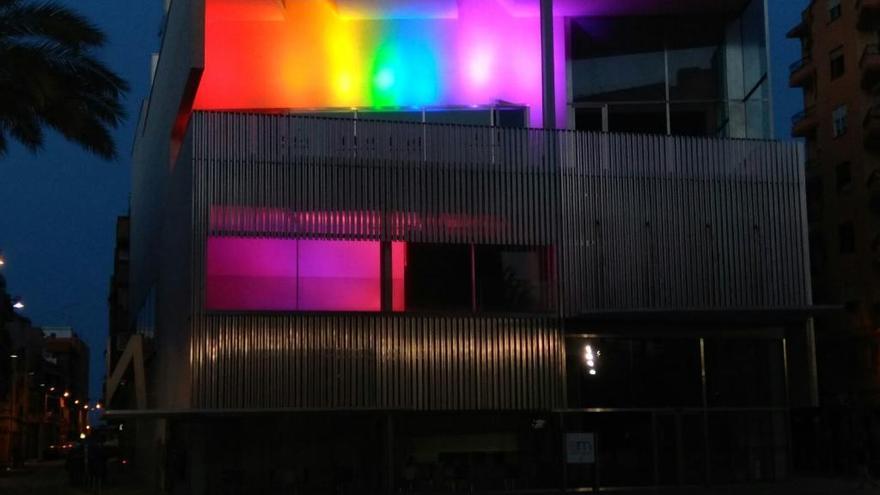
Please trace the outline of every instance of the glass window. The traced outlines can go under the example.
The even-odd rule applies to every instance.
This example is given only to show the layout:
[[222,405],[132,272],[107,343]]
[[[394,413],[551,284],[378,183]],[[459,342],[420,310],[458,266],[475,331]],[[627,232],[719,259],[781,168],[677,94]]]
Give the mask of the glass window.
[[843,51],[843,47],[838,47],[830,53],[830,68],[831,80],[836,79],[840,77],[844,74],[845,70],[845,60]]
[[833,112],[832,132],[835,138],[842,136],[847,132],[847,105],[842,105],[835,108]]
[[692,136],[713,136],[718,135],[724,124],[723,106],[714,102],[693,102],[689,103],[670,103],[670,115],[671,133],[675,135]]
[[545,311],[550,308],[550,290],[548,278],[550,259],[544,248],[527,247],[476,246],[475,257],[477,306],[479,310],[488,311],[524,312]]
[[570,407],[696,407],[702,403],[702,392],[699,341],[695,339],[601,338],[567,338],[566,343],[568,402]]
[[706,350],[707,396],[708,405],[714,407],[778,406],[785,403],[784,367],[782,346],[779,340],[734,338],[705,340]]
[[827,0],[827,7],[830,21],[833,21],[837,19],[841,16],[842,12],[841,0]]
[[573,18],[571,22],[571,49],[574,101],[662,101],[666,99],[666,65],[664,49],[664,26],[654,18],[623,17],[613,18]]
[[207,255],[206,305],[209,310],[235,311],[379,311],[381,306],[380,243],[375,241],[310,240],[228,237],[213,236],[208,238]]
[[608,132],[626,133],[667,134],[667,116],[665,104],[621,104],[608,106]]
[[674,21],[668,28],[667,42],[668,48],[668,79],[670,100],[680,100],[715,101],[723,98],[722,82],[724,62],[723,37],[724,25],[716,20],[710,19],[701,19],[697,22],[683,19]]
[[444,244],[408,243],[406,247],[404,283],[405,287],[405,309],[410,310],[450,310],[467,311],[473,308],[471,258],[471,246],[466,244]]
[[[618,17],[572,17],[569,42],[573,122],[578,130],[750,138],[769,138],[771,130],[763,2],[750,1],[737,18],[722,15],[697,17],[677,16],[658,17],[633,15]],[[586,104],[606,105],[607,117],[603,120],[598,109],[587,108]]]
[[838,234],[839,252],[842,254],[850,254],[855,252],[855,234],[853,222],[846,222],[838,225]]
[[298,269],[296,240],[255,238],[221,237],[209,237],[207,244],[207,269],[206,302],[207,308],[211,310],[273,310],[280,311],[297,309],[297,279]]
[[851,188],[852,184],[852,177],[851,164],[847,161],[836,166],[835,171],[837,191],[840,192]]
[[303,311],[380,311],[381,304],[380,243],[375,241],[315,240],[298,240],[298,270],[299,274],[298,299],[298,310]]

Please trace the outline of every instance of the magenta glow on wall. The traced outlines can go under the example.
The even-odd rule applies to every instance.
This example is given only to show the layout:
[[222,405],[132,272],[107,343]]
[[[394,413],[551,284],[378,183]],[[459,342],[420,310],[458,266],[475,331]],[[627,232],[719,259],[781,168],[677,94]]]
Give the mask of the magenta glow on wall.
[[297,287],[298,283],[297,240],[227,237],[209,237],[207,245],[207,262],[206,305],[209,310],[237,310],[292,311],[297,309]]
[[380,245],[379,241],[303,240],[210,236],[207,245],[206,306],[208,310],[225,311],[377,311],[381,309]]

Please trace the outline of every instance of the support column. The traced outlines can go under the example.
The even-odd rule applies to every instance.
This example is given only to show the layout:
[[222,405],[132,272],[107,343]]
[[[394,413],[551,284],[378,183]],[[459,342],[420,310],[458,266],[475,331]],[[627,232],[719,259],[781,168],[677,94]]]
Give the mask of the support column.
[[547,129],[552,129],[556,127],[556,118],[554,51],[553,4],[552,0],[540,0],[541,26],[542,54],[542,70],[543,92],[542,100],[543,112],[543,127]]
[[385,479],[385,494],[392,495],[395,493],[395,474],[394,463],[395,459],[394,444],[394,427],[392,414],[388,413],[385,419]]

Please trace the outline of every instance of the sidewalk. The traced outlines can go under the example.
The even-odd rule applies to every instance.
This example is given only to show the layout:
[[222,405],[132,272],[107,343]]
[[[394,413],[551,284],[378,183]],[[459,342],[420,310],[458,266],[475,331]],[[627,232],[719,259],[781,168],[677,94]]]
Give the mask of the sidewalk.
[[[666,488],[658,490],[643,490],[631,492],[607,492],[618,494],[698,495],[880,495],[880,487],[859,488],[858,479],[796,478],[782,483],[741,485],[717,487],[706,487]],[[63,461],[28,465],[22,470],[0,473],[0,495],[84,495],[90,492],[69,488]],[[154,491],[129,484],[122,483],[104,489],[101,495],[158,495]],[[560,492],[548,492],[548,495],[554,495]]]
[[[48,462],[28,464],[24,467],[13,471],[6,471],[0,472],[0,495],[84,495],[92,492],[69,488],[67,473],[63,461]],[[106,488],[101,491],[101,495],[158,495],[152,491],[137,487],[123,482]]]

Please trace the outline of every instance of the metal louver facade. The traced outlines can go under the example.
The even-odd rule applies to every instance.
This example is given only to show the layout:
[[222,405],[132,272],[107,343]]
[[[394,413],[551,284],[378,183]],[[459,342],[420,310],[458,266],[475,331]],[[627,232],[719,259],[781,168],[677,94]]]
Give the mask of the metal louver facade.
[[[192,174],[192,317],[188,328],[191,401],[193,408],[469,410],[535,410],[562,407],[565,388],[563,318],[587,313],[634,310],[738,309],[803,307],[809,304],[801,151],[798,145],[769,142],[589,133],[528,129],[401,123],[261,114],[194,112],[186,141]],[[205,309],[206,242],[211,234],[255,237],[330,238],[443,243],[551,246],[554,251],[555,309],[549,314],[526,315],[462,314],[418,314],[224,313]],[[290,213],[321,212],[292,222]]]

